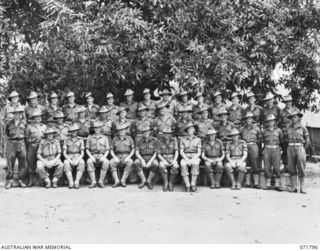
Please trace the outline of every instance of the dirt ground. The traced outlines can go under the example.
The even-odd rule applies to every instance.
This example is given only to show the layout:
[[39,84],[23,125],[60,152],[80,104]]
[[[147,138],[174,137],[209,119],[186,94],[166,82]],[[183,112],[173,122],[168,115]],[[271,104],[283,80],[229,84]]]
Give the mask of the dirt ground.
[[199,187],[198,192],[192,194],[184,192],[183,188],[180,184],[173,193],[163,193],[160,186],[156,186],[153,191],[147,189],[139,190],[136,185],[131,185],[126,188],[119,188],[113,189],[109,186],[104,189],[89,189],[85,186],[79,190],[70,190],[65,187],[49,190],[37,187],[29,189],[15,188],[7,191],[0,186],[0,205],[1,209],[0,224],[0,243],[108,243],[242,243],[289,243],[310,244],[319,243],[320,229],[320,182],[319,167],[315,167],[317,172],[309,175],[307,187],[309,191],[307,195],[251,189],[243,189],[239,191],[233,191],[227,188],[212,190],[206,187]]

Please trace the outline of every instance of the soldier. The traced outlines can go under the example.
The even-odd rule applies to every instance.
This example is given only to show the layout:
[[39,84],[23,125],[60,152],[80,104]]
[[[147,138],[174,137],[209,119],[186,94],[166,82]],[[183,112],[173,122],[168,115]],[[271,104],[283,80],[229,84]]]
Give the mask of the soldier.
[[[45,181],[46,185],[46,188],[50,188],[52,183],[52,188],[57,188],[57,184],[59,180],[63,174],[63,164],[60,159],[61,155],[61,149],[59,141],[54,138],[55,131],[51,128],[47,128],[47,129],[44,133],[45,138],[41,140],[38,150],[37,155],[38,160],[37,163],[37,167],[36,171],[41,179]],[[49,177],[50,176],[49,172],[53,172],[53,177],[52,182]]]
[[138,106],[138,102],[134,101],[133,97],[134,93],[131,89],[127,89],[124,95],[126,97],[126,101],[121,103],[120,102],[120,106],[126,108],[128,112],[127,115],[127,119],[132,120],[136,119],[136,114]]
[[205,162],[205,165],[206,171],[210,181],[210,187],[211,189],[216,188],[220,188],[220,183],[224,168],[223,163],[223,161],[225,157],[225,149],[222,141],[216,138],[217,132],[214,128],[207,130],[207,136],[210,138],[203,142],[202,149],[202,158]]
[[276,117],[272,114],[270,114],[265,121],[267,127],[262,132],[262,138],[264,145],[263,157],[264,161],[265,172],[266,182],[266,186],[262,189],[271,189],[271,179],[273,175],[275,178],[275,189],[280,191],[280,173],[281,155],[280,146],[283,142],[283,135],[281,130],[275,125]]
[[[179,171],[179,165],[177,161],[179,156],[178,147],[178,142],[176,138],[172,136],[173,132],[172,128],[167,127],[162,130],[162,133],[158,141],[158,150],[159,166],[160,172],[164,182],[163,187],[163,191],[165,192],[168,190],[173,192],[176,176]],[[168,180],[168,168],[170,171],[169,183]]]
[[159,134],[162,134],[163,129],[169,127],[171,130],[172,132],[174,129],[176,124],[176,120],[172,117],[170,113],[166,113],[166,108],[168,107],[167,103],[163,102],[159,102],[158,104],[157,102],[157,109],[159,116],[155,118],[154,123],[154,132],[157,137],[161,135]]
[[109,168],[109,162],[107,158],[110,149],[107,137],[101,134],[102,123],[99,121],[95,121],[92,126],[94,129],[94,134],[89,135],[86,144],[86,152],[88,156],[87,165],[87,169],[90,179],[91,183],[89,188],[93,188],[97,186],[96,180],[96,176],[95,174],[96,168],[100,168],[100,175],[98,185],[101,189],[105,187],[104,183],[105,177]]
[[[135,154],[137,158],[134,162],[134,167],[137,173],[140,178],[141,182],[138,187],[141,189],[146,184],[151,191],[153,187],[152,181],[158,171],[159,165],[157,159],[157,151],[158,143],[155,137],[150,136],[151,130],[150,126],[145,126],[147,127],[142,128],[143,136],[137,144],[136,146],[136,150]],[[148,178],[146,179],[143,170],[150,170]]]
[[13,115],[13,119],[6,123],[6,135],[8,138],[6,150],[6,156],[8,163],[7,167],[6,184],[5,188],[8,189],[12,188],[12,184],[14,177],[14,168],[16,159],[18,159],[19,178],[18,178],[19,186],[25,188],[26,186],[24,182],[27,170],[26,167],[26,147],[25,143],[26,127],[26,122],[23,118],[24,110],[22,106],[14,108],[16,109],[12,111]]
[[117,120],[113,121],[112,125],[112,129],[113,135],[115,135],[117,134],[116,127],[117,129],[118,125],[122,125],[125,124],[127,128],[126,131],[126,135],[130,136],[131,135],[131,131],[132,125],[131,127],[132,121],[128,119],[127,118],[127,109],[123,107],[119,107],[117,114],[119,118]]
[[214,103],[211,108],[212,117],[215,123],[217,123],[221,120],[220,119],[218,115],[219,111],[223,109],[223,108],[226,109],[226,105],[221,101],[223,101],[222,94],[220,91],[216,91],[213,96],[214,100]]
[[108,117],[112,122],[116,120],[117,119],[118,119],[117,113],[119,108],[118,106],[114,105],[114,95],[112,93],[108,93],[106,97],[107,103],[106,108],[108,109],[109,113],[108,112]]
[[53,127],[54,121],[54,113],[59,110],[61,110],[61,109],[58,104],[58,96],[57,94],[53,92],[49,97],[50,102],[49,105],[44,108],[44,113],[43,115],[44,119],[44,123],[47,124],[48,127]]
[[268,93],[264,100],[266,101],[266,105],[263,109],[262,112],[263,121],[265,121],[271,113],[272,114],[275,116],[275,121],[277,122],[279,121],[280,109],[275,103],[275,99],[274,101],[275,96],[271,93]]
[[234,92],[231,96],[232,105],[228,108],[229,116],[229,121],[233,123],[236,128],[239,129],[241,126],[243,110],[239,103],[240,101],[240,95],[238,92]]
[[[117,187],[121,185],[122,187],[126,187],[126,181],[132,170],[133,162],[132,157],[134,153],[135,148],[134,147],[134,143],[131,137],[126,135],[127,125],[123,124],[124,125],[118,125],[117,129],[118,133],[118,136],[115,136],[112,142],[111,147],[111,152],[112,158],[110,164],[112,175],[114,179],[114,185],[111,187]],[[120,183],[117,171],[122,166],[124,166],[124,171]]]
[[254,119],[253,121],[259,128],[261,124],[262,114],[262,107],[257,105],[256,102],[256,98],[254,93],[253,92],[249,92],[246,96],[247,99],[246,99],[248,103],[248,108],[247,106],[244,110],[244,114],[246,114],[249,112],[250,112],[254,115]]
[[195,126],[197,126],[198,132],[198,137],[200,137],[202,141],[202,142],[206,139],[208,130],[214,128],[214,125],[213,120],[208,118],[208,111],[209,107],[207,106],[203,106],[198,112],[200,116],[200,118],[199,119],[195,121]]
[[26,134],[27,150],[27,162],[29,178],[29,181],[27,185],[29,187],[33,186],[33,179],[36,171],[37,157],[37,153],[39,146],[40,143],[47,128],[46,125],[45,125],[41,123],[42,119],[41,118],[42,114],[40,110],[35,110],[31,116],[32,123],[27,126]]
[[[231,187],[232,190],[236,189],[240,190],[243,179],[246,172],[246,161],[248,149],[247,151],[247,145],[245,141],[239,139],[239,132],[236,128],[231,130],[230,136],[232,137],[232,141],[228,144],[227,143],[226,152],[226,158],[227,162],[225,168],[227,174],[232,184]],[[235,181],[234,172],[238,173],[237,181]]]
[[148,108],[148,117],[152,119],[154,119],[155,118],[156,102],[152,100],[151,101],[151,96],[150,89],[146,88],[143,91],[143,101],[138,105],[142,105]]
[[135,139],[136,144],[143,136],[143,134],[141,130],[143,127],[148,126],[151,128],[154,128],[153,123],[155,122],[149,117],[148,116],[148,110],[150,109],[145,106],[140,104],[139,104],[138,108],[139,118],[134,121],[132,125],[132,134]]
[[229,112],[224,108],[222,108],[217,114],[219,118],[220,122],[216,123],[215,129],[217,130],[218,134],[218,138],[224,142],[225,148],[227,143],[230,139],[229,136],[232,130],[233,129],[235,128],[234,124],[232,122],[228,121]]
[[308,130],[303,126],[301,124],[300,120],[303,115],[300,111],[296,109],[292,111],[289,117],[291,119],[291,123],[287,127],[285,131],[285,138],[288,145],[287,151],[288,163],[288,172],[290,173],[291,177],[292,188],[291,192],[297,192],[297,175],[299,176],[300,186],[300,193],[307,194],[304,186],[305,180],[306,156],[306,150],[310,143]]
[[259,128],[256,124],[253,123],[254,114],[248,111],[244,118],[246,121],[245,125],[240,129],[241,138],[246,142],[248,150],[248,155],[246,165],[247,167],[251,167],[251,171],[247,173],[246,178],[246,187],[250,187],[251,179],[251,174],[253,175],[254,185],[255,188],[260,188],[259,181],[260,171],[261,173],[260,166],[260,155],[259,157],[261,150],[261,132]]
[[54,119],[56,120],[54,127],[52,127],[56,132],[55,138],[60,142],[60,146],[63,147],[63,143],[66,138],[68,137],[68,133],[69,125],[65,123],[64,122],[65,115],[64,115],[62,111],[58,110],[54,115]]
[[161,96],[161,101],[159,102],[167,104],[166,105],[165,110],[165,114],[167,114],[171,116],[172,117],[174,117],[174,113],[175,107],[174,103],[173,103],[171,98],[172,96],[171,88],[164,88],[163,90],[159,92],[160,98]]
[[194,122],[190,117],[189,114],[193,110],[189,107],[180,107],[179,113],[180,115],[176,123],[176,126],[175,133],[178,138],[188,135],[185,129],[187,125]]
[[109,110],[105,107],[107,106],[102,106],[99,111],[99,120],[102,124],[101,133],[102,134],[108,137],[109,146],[110,146],[112,142],[112,122],[110,118],[109,120],[108,114]]
[[86,142],[86,140],[90,133],[90,121],[87,116],[86,118],[86,113],[87,109],[83,106],[78,106],[77,110],[78,116],[78,117],[75,122],[77,125],[79,129],[78,136],[83,138],[85,144]]
[[197,99],[197,104],[193,106],[193,113],[192,118],[195,120],[199,119],[201,116],[199,112],[204,108],[208,108],[206,109],[209,110],[209,107],[204,101],[203,93],[199,92],[197,92],[194,98],[196,101]]
[[19,110],[23,109],[23,113],[21,112],[23,120],[24,119],[26,119],[25,112],[25,108],[20,104],[19,99],[19,93],[15,91],[11,92],[8,98],[10,102],[10,103],[5,106],[4,109],[4,119],[6,123],[9,119],[8,117],[9,113],[11,115],[13,111],[17,110],[18,108]]
[[[63,149],[63,154],[65,159],[64,162],[64,171],[68,180],[70,190],[74,187],[74,188],[79,189],[80,186],[79,183],[85,169],[84,152],[85,147],[84,146],[84,142],[82,138],[77,136],[80,129],[77,125],[78,124],[74,124],[69,127],[70,138],[69,136],[64,142]],[[76,178],[74,182],[73,178],[72,171],[76,168]]]
[[[189,192],[197,192],[196,181],[199,174],[199,169],[201,150],[201,139],[195,136],[194,133],[195,131],[194,124],[190,123],[184,128],[188,135],[180,139],[180,154],[182,158],[181,161],[181,175],[184,181],[186,187],[186,191]],[[188,167],[191,167],[191,183],[189,180],[189,172]]]
[[30,124],[30,120],[32,115],[35,110],[39,110],[43,115],[44,107],[39,104],[38,103],[38,94],[36,92],[32,91],[31,90],[29,97],[27,97],[28,101],[28,105],[25,107],[25,111],[28,124],[29,122]]
[[63,106],[62,108],[63,112],[66,116],[66,123],[70,124],[75,122],[76,121],[78,117],[78,113],[77,112],[78,106],[75,102],[75,96],[73,92],[69,92],[67,95],[67,97],[68,103]]
[[98,112],[100,109],[99,105],[95,104],[94,105],[94,100],[93,96],[91,92],[89,92],[85,95],[87,103],[86,108],[85,117],[90,120],[95,120],[97,118],[98,114]]
[[[179,111],[184,109],[189,111],[192,112],[193,108],[193,104],[191,103],[189,99],[189,95],[187,91],[183,90],[182,90],[179,95],[179,99],[180,99],[175,108],[175,116],[176,118],[180,118],[180,115],[182,115]],[[192,114],[188,114],[188,117],[189,115],[191,120],[192,118]]]

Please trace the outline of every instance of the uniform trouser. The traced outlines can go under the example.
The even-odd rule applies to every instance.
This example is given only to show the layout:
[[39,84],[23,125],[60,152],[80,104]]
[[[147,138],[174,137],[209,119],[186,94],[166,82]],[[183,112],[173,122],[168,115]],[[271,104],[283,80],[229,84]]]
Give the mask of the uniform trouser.
[[37,152],[39,147],[39,143],[28,143],[27,146],[27,163],[28,173],[30,174],[34,174],[36,170],[37,158]]
[[[199,171],[200,159],[199,157],[192,162],[190,166],[191,168],[191,174],[196,176],[199,175]],[[181,175],[182,177],[190,175],[189,174],[189,172],[187,163],[185,159],[181,159]],[[190,159],[191,159],[197,154],[195,153],[185,153],[186,156]]]
[[[287,154],[288,144],[286,143],[284,144],[283,145],[283,151],[281,157],[282,162],[285,167],[288,165],[288,158]],[[283,169],[282,171],[284,171]]]
[[[144,167],[143,167],[140,159],[136,159],[133,164],[133,166],[137,173],[138,173],[144,169],[148,169]],[[150,171],[154,173],[156,173],[157,172],[159,168],[159,164],[157,160],[155,160],[157,159],[153,160],[150,167]],[[143,159],[144,159],[146,163],[150,160],[152,156],[148,155],[149,156],[145,156],[141,155]]]
[[45,163],[40,160],[37,161],[37,167],[36,171],[41,179],[44,180],[48,178],[49,178],[49,172],[53,172],[53,177],[59,180],[62,177],[63,173],[63,164],[61,160],[59,159],[58,161],[57,159],[50,169],[45,166]]
[[[213,162],[205,161],[205,166],[206,172],[210,174],[212,173],[217,174],[215,173],[220,173],[222,174],[224,169],[222,161],[215,161]],[[212,160],[215,160],[220,157],[207,157]]]
[[10,138],[7,142],[6,154],[8,163],[6,179],[9,180],[14,178],[14,168],[16,159],[18,159],[19,177],[20,180],[24,179],[26,175],[27,170],[26,163],[26,146],[24,140],[10,140]]
[[233,173],[234,171],[238,171],[246,173],[246,163],[245,161],[241,161],[242,157],[232,157],[230,158],[234,161],[232,162],[227,162],[225,166],[225,169],[227,173]]
[[287,150],[288,164],[288,171],[290,175],[297,175],[300,177],[305,177],[306,159],[306,154],[305,149],[303,145],[299,146],[288,146]]
[[116,161],[115,159],[111,159],[110,162],[110,168],[111,172],[117,171],[120,166],[124,166],[125,167],[124,170],[125,172],[129,172],[130,173],[132,171],[133,161],[131,158],[129,160],[125,161],[125,158],[130,154],[126,153],[119,153],[121,154],[117,154],[117,158],[118,157],[120,161]]
[[89,158],[87,161],[87,170],[88,172],[92,172],[96,170],[96,168],[101,168],[103,170],[107,171],[109,168],[109,162],[106,158],[102,161],[100,161],[100,158],[104,155],[102,154],[91,154],[96,158],[96,162],[94,162]]
[[[159,171],[162,173],[167,174],[168,172],[167,168],[170,168],[170,174],[178,174],[179,165],[177,161],[175,161],[171,164],[173,165],[167,165],[165,162],[161,161],[159,163]],[[169,164],[173,161],[174,157],[173,153],[172,155],[162,155],[162,156]]]
[[[64,172],[72,172],[75,168],[76,170],[77,171],[84,172],[85,166],[85,162],[82,158],[77,165],[72,165],[68,159],[64,160]],[[72,160],[77,160],[79,158],[80,154],[68,154],[68,157]]]
[[266,147],[264,150],[263,159],[264,159],[265,175],[266,178],[272,178],[272,174],[276,175],[275,176],[275,178],[280,178],[280,171],[281,157],[280,150],[279,146],[278,148],[271,149]]
[[246,162],[247,166],[253,168],[251,169],[253,174],[259,174],[260,172],[260,167],[259,160],[260,162],[259,153],[259,148],[257,144],[249,144],[247,145],[248,149],[248,156]]

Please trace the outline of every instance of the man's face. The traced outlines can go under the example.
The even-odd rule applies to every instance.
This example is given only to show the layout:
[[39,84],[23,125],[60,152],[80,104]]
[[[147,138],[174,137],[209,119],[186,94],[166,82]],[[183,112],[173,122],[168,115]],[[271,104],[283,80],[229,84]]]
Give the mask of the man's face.
[[209,134],[209,139],[212,141],[214,141],[216,136],[216,134],[211,134],[210,136]]
[[18,112],[14,112],[16,113],[13,113],[14,119],[20,119],[22,117],[22,113]]
[[87,99],[87,103],[90,104],[92,104],[94,100],[92,96],[89,96]]
[[165,111],[164,107],[159,109],[159,113],[160,115],[164,115],[165,113]]
[[57,122],[60,124],[62,124],[64,119],[62,118],[57,118]]
[[222,97],[219,95],[215,97],[215,103],[220,104],[222,101]]
[[222,114],[220,117],[222,121],[227,121],[228,117],[228,115],[226,114]]
[[201,117],[204,119],[206,119],[208,116],[208,111],[206,111],[208,110],[204,111],[201,113]]
[[38,103],[38,99],[37,98],[34,98],[30,99],[30,104],[32,105],[36,105]]
[[121,136],[125,136],[126,132],[126,129],[122,129],[118,131],[119,135]]
[[188,100],[188,96],[186,95],[184,95],[180,98],[182,98],[182,102],[185,102],[185,104]]
[[54,134],[52,133],[48,134],[47,133],[47,138],[48,140],[52,140],[54,138]]
[[85,116],[85,112],[79,112],[78,114],[79,118],[84,118]]
[[128,95],[127,97],[126,95],[126,99],[128,103],[132,101],[133,100],[133,96],[132,95]]
[[140,113],[141,118],[142,117],[146,117],[147,115],[147,110],[141,110]]
[[35,118],[34,116],[34,121],[37,123],[41,123],[42,119],[41,116],[36,116]]
[[150,130],[146,131],[144,131],[144,136],[145,138],[149,138],[150,134]]
[[144,98],[145,100],[149,100],[151,96],[152,95],[148,92],[144,94]]
[[251,97],[250,97],[248,101],[250,102],[248,103],[252,105],[253,103],[254,105],[256,100],[254,96],[253,96]]
[[95,127],[94,129],[95,133],[99,134],[101,131],[101,127]]
[[70,103],[74,103],[75,97],[73,95],[68,97],[68,102]]
[[239,135],[233,135],[232,138],[233,141],[238,141],[239,137]]
[[252,125],[253,121],[254,120],[250,117],[246,118],[246,121],[247,125]]
[[168,101],[169,101],[169,99],[170,95],[165,94],[163,95],[162,96],[163,100]]
[[58,103],[58,98],[51,98],[51,103],[55,105]]
[[70,132],[71,137],[77,137],[78,133],[78,131],[74,131]]
[[124,110],[119,113],[120,118],[126,118],[127,112]]
[[108,105],[112,105],[114,103],[114,99],[115,98],[111,97],[107,99],[107,103]]
[[297,123],[299,120],[299,116],[298,115],[294,115],[292,118],[292,122],[295,123]]
[[181,117],[184,119],[188,118],[188,112],[184,111],[185,112],[181,112]]
[[272,99],[270,99],[266,101],[267,103],[270,107],[273,106],[274,102],[274,101],[273,97]]
[[203,103],[204,99],[202,95],[198,96],[197,100],[199,104],[200,103]]
[[11,99],[12,104],[13,103],[18,103],[19,99],[19,97],[17,96],[13,97]]
[[103,119],[103,120],[107,118],[107,113],[105,112],[101,113],[100,114],[101,119]]
[[187,131],[188,133],[188,135],[193,135],[195,131],[194,127],[189,127]]
[[234,105],[238,105],[239,104],[239,100],[238,96],[234,96],[236,97],[233,97],[232,102]]
[[292,107],[292,101],[286,101],[285,103],[287,108],[288,106],[289,108]]
[[268,125],[269,127],[273,127],[275,125],[275,121],[274,120],[270,120],[269,122],[268,120]]

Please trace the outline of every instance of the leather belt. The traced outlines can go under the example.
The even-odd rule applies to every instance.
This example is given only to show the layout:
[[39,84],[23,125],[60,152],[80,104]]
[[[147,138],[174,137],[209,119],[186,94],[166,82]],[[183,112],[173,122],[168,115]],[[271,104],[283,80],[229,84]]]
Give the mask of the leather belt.
[[277,149],[280,147],[277,145],[266,145],[265,147],[269,149]]
[[289,143],[288,146],[303,146],[303,143]]

